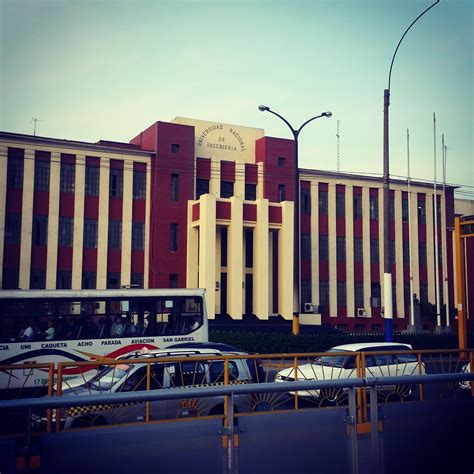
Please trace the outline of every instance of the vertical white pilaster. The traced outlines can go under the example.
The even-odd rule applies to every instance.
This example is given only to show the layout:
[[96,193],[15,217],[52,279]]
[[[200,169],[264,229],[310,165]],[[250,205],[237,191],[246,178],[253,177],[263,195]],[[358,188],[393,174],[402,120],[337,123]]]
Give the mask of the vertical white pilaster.
[[84,214],[85,192],[85,177],[86,159],[82,156],[76,156],[76,175],[74,210],[73,252],[72,271],[72,283],[71,287],[74,289],[80,289],[82,285],[83,248],[84,226]]
[[228,259],[227,270],[228,274],[227,281],[227,290],[228,314],[234,319],[242,319],[243,309],[243,287],[244,276],[243,235],[243,201],[241,197],[237,196],[230,197],[231,209],[231,220],[228,229]]
[[379,205],[378,209],[379,227],[379,270],[381,290],[381,307],[385,307],[384,288],[384,198],[383,191],[382,187],[378,187],[378,199]]
[[290,201],[281,202],[282,212],[282,225],[279,232],[278,247],[278,309],[279,314],[286,319],[293,319],[293,307],[294,303],[293,299],[294,293],[293,291],[294,287],[293,281],[294,277],[294,203]]
[[151,221],[150,217],[151,213],[150,211],[151,207],[151,164],[149,161],[146,165],[146,199],[145,222],[145,235],[144,268],[144,288],[149,288],[149,269],[150,247],[150,227]]
[[367,316],[371,316],[371,306],[370,302],[371,292],[371,269],[370,246],[370,191],[368,187],[362,187],[362,201],[363,223],[363,270],[364,292],[364,306]]
[[106,158],[101,158],[100,182],[99,193],[99,205],[98,228],[97,270],[97,289],[105,289],[107,280],[107,259],[108,237],[109,205],[109,190],[110,168],[110,159]]
[[350,317],[354,317],[356,309],[355,310],[354,266],[354,226],[353,195],[353,185],[346,185],[345,190],[345,207],[346,239],[346,274],[347,316]]
[[329,312],[331,317],[337,317],[337,269],[336,250],[337,246],[336,227],[336,186],[333,184],[329,184],[328,189],[328,233],[329,261]]
[[394,208],[395,230],[395,250],[396,272],[396,298],[397,318],[405,318],[404,291],[404,276],[403,253],[403,235],[402,212],[402,190],[396,190],[394,198]]
[[234,192],[234,196],[243,199],[245,198],[245,163],[235,162],[235,173]]
[[122,239],[121,262],[121,285],[130,285],[131,279],[131,262],[132,226],[133,196],[133,161],[125,160],[124,162],[122,214]]
[[319,286],[319,219],[318,196],[318,183],[315,181],[311,181],[311,256],[311,278],[312,302],[315,306],[320,304]]
[[434,240],[434,230],[433,207],[433,193],[426,193],[426,243],[427,265],[428,300],[431,304],[436,304],[435,279],[435,263]]
[[0,288],[2,288],[3,272],[4,239],[5,233],[6,200],[7,176],[8,152],[8,147],[4,146],[0,146]]
[[214,195],[216,198],[220,197],[220,183],[221,181],[220,176],[221,170],[220,161],[216,158],[211,158],[210,173],[209,193]]
[[[417,192],[412,189],[411,192],[411,202],[410,206],[411,220],[409,224],[411,227],[411,234],[412,240],[410,244],[410,250],[412,257],[412,265],[411,272],[413,279],[413,292],[416,294],[419,300],[420,296],[420,283],[419,260],[419,253],[418,210],[418,199]],[[413,300],[413,295],[410,295],[411,301]]]
[[271,261],[271,254],[269,254],[270,243],[269,224],[269,220],[268,216],[269,210],[269,201],[266,199],[259,199],[256,201],[257,209],[257,219],[254,231],[254,259],[253,282],[254,289],[253,296],[253,306],[254,314],[260,319],[268,319],[270,312],[270,289],[271,281],[269,277],[269,265]]

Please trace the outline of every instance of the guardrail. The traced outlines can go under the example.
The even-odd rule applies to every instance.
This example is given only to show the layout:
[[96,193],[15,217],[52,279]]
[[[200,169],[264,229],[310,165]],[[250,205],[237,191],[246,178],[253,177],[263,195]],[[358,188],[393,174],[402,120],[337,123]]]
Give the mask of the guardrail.
[[369,390],[370,418],[368,422],[370,437],[372,472],[376,473],[381,472],[378,401],[378,391],[385,386],[404,384],[424,384],[474,382],[474,373],[466,373],[404,376],[370,377],[351,379],[287,382],[283,384],[271,383],[182,388],[178,390],[162,390],[121,393],[114,393],[103,395],[86,395],[79,397],[47,397],[39,399],[30,399],[8,400],[0,402],[0,411],[17,410],[27,410],[28,414],[26,422],[27,426],[24,452],[28,459],[31,445],[31,417],[34,410],[67,408],[73,406],[88,406],[107,403],[112,404],[149,402],[182,399],[194,399],[210,397],[225,397],[228,401],[225,409],[221,434],[225,472],[235,474],[235,453],[236,433],[234,423],[234,400],[236,396],[252,394],[256,392],[265,393],[295,391],[311,391],[329,389],[342,389],[348,391],[347,423],[350,449],[351,473],[357,473],[359,468],[358,451],[358,412],[356,400],[356,390],[361,389]]

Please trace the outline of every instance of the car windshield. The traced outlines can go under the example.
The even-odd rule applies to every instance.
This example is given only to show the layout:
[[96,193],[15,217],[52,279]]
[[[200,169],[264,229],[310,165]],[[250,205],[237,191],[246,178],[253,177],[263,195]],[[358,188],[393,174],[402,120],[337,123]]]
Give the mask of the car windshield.
[[127,376],[133,366],[125,364],[121,364],[119,365],[111,366],[106,368],[101,371],[88,382],[89,387],[101,391],[108,390],[117,382]]
[[[345,351],[330,349],[327,353],[328,355],[319,357],[314,360],[315,364],[333,367],[344,368],[350,368],[349,365],[356,367],[355,366],[355,354],[349,351]],[[340,353],[345,352],[352,355],[345,356],[341,355],[330,355],[328,354],[335,353]],[[353,362],[351,365],[351,361]]]

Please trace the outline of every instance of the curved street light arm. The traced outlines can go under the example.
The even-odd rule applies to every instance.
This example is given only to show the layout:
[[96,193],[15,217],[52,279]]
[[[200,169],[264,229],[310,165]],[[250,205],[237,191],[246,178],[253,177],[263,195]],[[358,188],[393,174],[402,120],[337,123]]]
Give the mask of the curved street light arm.
[[413,25],[418,21],[418,19],[426,13],[437,4],[441,1],[437,0],[437,1],[421,13],[409,26],[405,31],[398,44],[396,48],[393,56],[392,59],[389,72],[388,85],[388,91],[390,91],[391,76],[393,64],[398,50],[404,38]]
[[327,116],[327,113],[324,113],[317,116],[311,118],[302,124],[296,132],[297,136],[305,126],[312,121],[321,117],[323,117]]
[[285,122],[292,132],[296,140],[297,133],[298,133],[286,119],[282,116],[276,112],[268,108],[267,111],[275,115]]

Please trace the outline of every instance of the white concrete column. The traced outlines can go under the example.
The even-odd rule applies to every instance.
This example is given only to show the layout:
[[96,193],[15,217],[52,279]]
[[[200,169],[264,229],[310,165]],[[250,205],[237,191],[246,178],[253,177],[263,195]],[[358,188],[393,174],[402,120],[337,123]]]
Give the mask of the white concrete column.
[[346,229],[346,277],[347,317],[355,317],[355,299],[354,276],[354,222],[353,199],[353,185],[346,185],[345,190],[345,211],[346,219],[345,217]]
[[271,262],[271,254],[269,254],[270,243],[269,224],[269,220],[268,216],[269,210],[269,201],[266,199],[259,199],[256,201],[257,211],[257,218],[256,225],[254,229],[254,242],[253,249],[254,253],[253,286],[253,310],[255,315],[260,319],[268,319],[270,312],[270,289],[271,281],[269,277],[269,266]]
[[370,191],[368,187],[362,187],[362,201],[363,223],[363,271],[364,293],[364,306],[367,316],[372,317],[370,301],[371,293],[371,270],[370,247]]
[[403,248],[403,235],[402,212],[402,191],[397,189],[394,193],[394,207],[395,229],[395,250],[396,272],[396,292],[395,299],[396,297],[397,318],[405,318],[404,291],[404,281]]
[[209,193],[213,195],[218,198],[220,197],[220,180],[221,182],[220,176],[221,170],[220,161],[216,158],[211,158],[210,170],[210,174]]
[[121,262],[121,285],[130,285],[131,279],[131,268],[132,234],[132,222],[133,200],[133,162],[128,160],[124,160],[123,183],[122,225]]
[[331,317],[337,317],[337,262],[336,251],[337,247],[336,226],[336,186],[333,184],[328,184],[328,233],[329,261],[329,313]]
[[149,288],[149,269],[150,247],[150,226],[151,192],[151,164],[149,161],[146,165],[146,199],[145,222],[145,231],[144,272],[144,288]]
[[279,232],[278,247],[278,312],[284,318],[290,320],[293,318],[293,295],[294,255],[294,203],[289,201],[281,202],[282,212],[282,224]]
[[0,148],[0,288],[2,288],[3,272],[4,239],[5,233],[6,200],[7,176],[8,152],[8,147],[1,145]]
[[235,162],[235,173],[234,192],[234,196],[239,197],[244,200],[245,196],[245,163]]
[[[411,227],[411,235],[410,250],[412,261],[412,265],[411,272],[413,280],[413,292],[417,294],[418,300],[420,297],[420,283],[419,260],[419,242],[418,235],[419,237],[418,226],[418,197],[416,191],[411,190],[411,202],[409,203],[410,207],[411,222],[409,224]],[[414,295],[410,295],[411,301]]]
[[315,181],[311,181],[310,194],[311,192],[311,272],[312,302],[315,306],[320,304],[319,284],[319,219],[318,196],[318,183]]
[[193,224],[192,217],[192,206],[198,201],[188,201],[187,237],[186,269],[186,288],[197,288],[198,286],[199,244],[199,226]]
[[199,288],[206,288],[206,301],[208,314],[210,319],[214,319],[216,312],[216,271],[215,267],[216,253],[216,196],[212,194],[201,195],[200,216],[199,247]]
[[436,305],[435,278],[435,263],[434,240],[434,229],[433,206],[433,193],[431,192],[426,194],[426,243],[427,265],[428,300],[431,303]]
[[19,284],[19,289],[30,289],[30,284],[31,254],[32,236],[33,202],[34,173],[35,161],[35,154],[33,149],[25,149],[24,156],[23,194],[22,197],[22,215],[21,236],[20,259]]
[[228,314],[234,319],[242,319],[243,309],[243,295],[244,267],[243,244],[243,198],[235,196],[230,198],[231,210],[231,220],[228,227],[228,246],[227,269],[227,290]]
[[110,159],[106,158],[101,158],[100,171],[99,204],[98,229],[97,267],[97,289],[105,289],[107,280],[107,256],[108,238],[109,204],[109,190],[110,168]]
[[86,158],[83,156],[76,156],[75,188],[74,215],[73,230],[73,245],[72,278],[71,287],[74,289],[81,289],[82,285],[83,248],[84,220],[85,183],[85,176]]
[[260,163],[257,163],[258,171],[258,178],[256,192],[256,198],[259,199],[263,199],[264,196],[263,191],[263,186],[264,170],[264,166],[262,162],[258,162]]
[[379,268],[381,291],[381,307],[385,308],[384,307],[385,303],[384,296],[384,211],[384,201],[383,190],[380,186],[378,189],[378,200],[379,204],[378,208],[379,226]]

